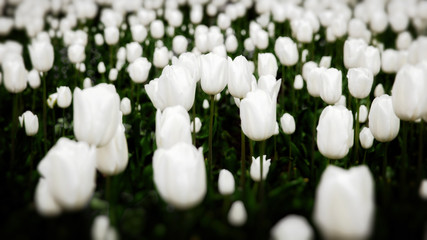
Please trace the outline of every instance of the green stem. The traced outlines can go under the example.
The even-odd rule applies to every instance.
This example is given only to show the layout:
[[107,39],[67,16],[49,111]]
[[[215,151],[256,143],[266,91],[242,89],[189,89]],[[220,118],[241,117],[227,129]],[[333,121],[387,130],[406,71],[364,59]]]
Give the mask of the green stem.
[[209,146],[208,160],[209,168],[210,180],[212,181],[213,178],[212,173],[212,168],[213,168],[212,164],[213,152],[212,148],[213,134],[213,126],[214,110],[215,106],[214,95],[211,95],[210,97],[211,102],[210,107],[210,113],[209,132],[209,138],[208,142]]
[[192,141],[193,145],[196,146],[196,102],[194,102],[193,105],[192,110],[193,120],[193,124]]
[[42,101],[43,109],[43,125],[44,143],[44,153],[47,153],[47,110],[46,105],[47,107],[46,87],[46,77],[47,73],[43,73],[42,75],[43,89],[43,97]]
[[12,122],[11,141],[11,153],[10,166],[12,166],[14,164],[15,160],[16,137],[18,121],[18,97],[16,93],[11,95],[13,95],[13,101],[12,118]]
[[111,194],[111,178],[112,177],[108,176],[106,178],[106,199],[108,203],[109,208],[107,209],[109,210],[108,213],[110,221],[110,224],[114,226],[114,219],[113,208],[113,204]]
[[359,158],[358,154],[359,142],[359,113],[360,115],[359,108],[360,103],[359,99],[355,98],[356,106],[356,115],[355,132],[354,137],[355,135],[354,141],[355,147],[355,151],[354,156],[355,164],[358,164]]
[[312,124],[312,134],[311,151],[311,162],[310,166],[311,174],[312,179],[314,179],[314,167],[315,147],[314,149],[315,144],[316,126],[317,113],[318,103],[317,99],[314,99],[315,105],[314,114]]
[[403,158],[402,177],[402,183],[405,184],[406,182],[406,173],[408,166],[408,147],[407,143],[408,139],[408,122],[403,121],[402,123],[403,131],[403,139],[402,154]]
[[65,135],[65,120],[66,122],[65,113],[65,107],[63,110],[63,120],[62,124],[63,122],[62,134],[63,138]]
[[289,139],[288,137],[289,141],[289,158],[288,173],[290,179],[292,175],[293,164],[292,159],[291,143],[291,135],[288,135]]
[[242,129],[241,132],[241,172],[240,185],[243,190],[245,185],[246,171],[246,167],[245,150],[245,135]]
[[383,163],[383,177],[386,182],[387,175],[386,177],[387,165],[387,161],[388,155],[387,157],[388,149],[389,142],[385,142],[387,143],[384,143],[384,148]]
[[260,142],[260,184],[259,193],[261,202],[263,201],[264,195],[263,197],[264,193],[262,192],[264,192],[263,188],[264,186],[263,181],[264,183],[263,174],[263,168],[264,158],[265,146],[266,140],[264,140]]

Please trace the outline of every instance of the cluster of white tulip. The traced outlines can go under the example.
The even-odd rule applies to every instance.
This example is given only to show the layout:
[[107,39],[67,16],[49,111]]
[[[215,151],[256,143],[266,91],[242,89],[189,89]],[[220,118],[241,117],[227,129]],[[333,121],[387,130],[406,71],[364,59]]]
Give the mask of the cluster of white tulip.
[[[26,53],[22,44],[9,40],[0,44],[0,82],[15,97],[26,89],[28,83],[33,91],[43,85],[43,130],[45,149],[47,144],[46,105],[53,109],[55,105],[65,110],[73,103],[72,124],[76,141],[65,137],[60,138],[39,163],[38,170],[41,176],[36,188],[35,201],[37,209],[42,215],[53,216],[65,211],[83,209],[96,191],[96,169],[106,177],[122,173],[128,165],[129,153],[123,120],[123,115],[140,114],[140,95],[145,92],[157,112],[155,122],[155,141],[157,148],[152,156],[153,178],[158,193],[167,204],[181,210],[190,209],[203,201],[213,180],[213,126],[216,104],[222,96],[232,99],[238,109],[242,139],[241,188],[248,174],[262,193],[273,157],[262,148],[264,142],[283,131],[289,141],[289,167],[293,168],[291,135],[295,134],[299,118],[295,94],[305,86],[310,96],[304,106],[314,105],[312,139],[321,155],[332,160],[345,159],[350,152],[358,165],[358,146],[370,150],[375,142],[390,142],[399,135],[401,121],[418,122],[427,120],[427,36],[414,37],[408,29],[409,24],[420,34],[427,29],[427,3],[423,1],[314,1],[244,0],[240,1],[170,0],[162,1],[72,0],[6,1],[16,7],[9,17],[0,17],[0,36],[6,36],[14,30],[24,30],[31,39],[27,47],[33,70],[27,70],[24,59]],[[375,209],[373,177],[368,167],[364,165],[346,169],[328,165],[322,175],[315,194],[313,219],[322,236],[329,239],[370,238]],[[66,60],[73,65],[76,75],[74,93],[69,86],[55,86],[55,91],[46,96],[46,76],[53,67],[55,58],[54,40],[61,40],[66,50]],[[219,169],[218,192],[226,198],[233,196],[234,201],[228,211],[229,224],[236,227],[244,225],[248,216],[243,199],[235,199],[236,186],[234,173],[226,169]],[[311,239],[315,233],[303,216],[287,215],[270,230],[273,239]],[[210,111],[209,125],[207,171],[202,147],[196,148],[196,134],[202,129],[203,115],[195,110],[199,104]],[[14,112],[13,120],[20,123],[29,137],[37,135],[39,127],[38,112],[25,111],[20,117]],[[116,238],[107,218],[103,216],[95,220],[93,234],[95,239]],[[245,137],[261,144],[259,155],[250,157],[252,161],[249,171],[245,169]],[[396,35],[395,48],[386,48],[377,37],[390,27]],[[95,65],[87,59],[92,48],[105,48],[109,53],[109,59],[100,59]],[[254,10],[257,18],[246,21],[248,29],[235,29],[250,11]],[[326,55],[316,61],[314,47],[320,43],[328,50]],[[132,86],[131,97],[120,98],[117,86]],[[381,75],[392,76],[391,91],[385,91]],[[90,78],[89,69],[96,69],[103,83]],[[211,98],[198,103],[198,89]],[[99,18],[99,25],[80,27],[81,23],[91,22]],[[420,195],[425,198],[427,190],[425,180],[420,187]],[[184,5],[189,6],[189,17],[179,9]],[[311,170],[316,168],[312,152]],[[318,105],[325,106],[318,117]],[[3,12],[4,1],[0,1],[0,12]],[[337,49],[327,49],[333,42]]]

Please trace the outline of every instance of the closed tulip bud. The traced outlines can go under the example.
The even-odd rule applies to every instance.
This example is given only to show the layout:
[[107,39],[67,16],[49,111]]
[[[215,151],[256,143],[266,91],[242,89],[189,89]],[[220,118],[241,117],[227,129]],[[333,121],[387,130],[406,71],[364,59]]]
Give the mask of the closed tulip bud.
[[150,27],[150,33],[152,37],[156,39],[160,39],[163,38],[165,32],[164,27],[164,25],[162,21],[160,20],[155,20],[151,22]]
[[174,37],[172,45],[173,45],[173,51],[178,55],[183,53],[187,51],[188,42],[186,38],[187,37],[181,36],[183,35],[179,35]]
[[245,98],[241,101],[240,106],[240,112],[241,124],[244,134],[252,140],[257,141],[265,140],[269,138],[273,135],[275,131],[276,121],[276,103],[267,92],[257,89],[255,91],[249,92]]
[[310,70],[306,79],[307,85],[307,89],[309,93],[312,97],[319,97],[322,86],[322,75],[326,70],[325,68],[319,67],[314,67],[314,68]]
[[120,118],[119,114],[120,100],[119,96],[116,91],[114,85],[102,83],[90,88],[82,90],[79,88],[74,89],[74,95],[73,108],[74,112],[73,116],[74,128],[74,134],[79,141],[84,141],[92,145],[103,146],[109,143],[116,133]]
[[[200,118],[196,117],[195,120],[196,125],[195,126],[195,131],[197,134],[200,130],[202,125]],[[191,121],[190,128],[192,133],[193,131],[194,133],[194,121]]]
[[332,57],[330,56],[322,56],[321,61],[320,59],[319,67],[330,68]]
[[139,58],[138,58],[130,64],[127,70],[128,70],[130,77],[132,81],[139,84],[144,82],[147,80],[151,67],[151,63],[145,58],[141,57]]
[[314,221],[318,227],[323,237],[330,239],[365,239],[369,237],[371,232],[374,217],[375,207],[374,184],[372,175],[368,167],[363,165],[351,168],[347,170],[331,165],[329,165],[323,173],[321,177],[320,182],[316,190],[314,208]]
[[360,133],[359,138],[361,145],[364,149],[368,149],[373,146],[374,136],[372,134],[372,133],[369,128],[365,127],[364,126]]
[[[63,209],[68,210],[78,210],[84,207],[88,202],[92,196],[96,185],[95,179],[96,173],[95,165],[96,159],[96,150],[94,146],[90,146],[84,142],[78,142],[64,138],[60,138],[57,142],[48,152],[39,164],[37,169],[46,183],[48,192],[51,196],[52,200]],[[35,206],[42,206],[47,203],[40,203]],[[45,190],[43,185],[41,190]]]
[[29,136],[33,136],[37,134],[39,126],[39,123],[37,115],[35,115],[30,111],[25,111],[23,115],[19,117],[19,121],[22,128],[23,127],[25,126],[26,135]]
[[406,31],[398,34],[396,41],[396,46],[398,50],[405,50],[409,48],[412,43],[412,38],[411,34],[407,31]]
[[221,45],[215,46],[212,50],[211,52],[221,57],[226,58],[227,58],[227,52],[224,45],[222,43]]
[[110,27],[106,27],[104,30],[104,35],[105,41],[107,44],[108,45],[114,45],[118,43],[120,35],[119,33],[119,29],[117,27],[111,26]]
[[295,121],[293,116],[288,113],[285,113],[280,119],[281,126],[284,133],[287,134],[293,134],[295,131],[296,126],[295,125]]
[[299,74],[295,76],[294,83],[293,85],[294,89],[299,90],[301,90],[303,88],[304,84],[304,82],[302,76]]
[[384,94],[379,97],[376,97],[372,103],[369,114],[369,127],[373,135],[377,141],[383,142],[387,142],[393,140],[397,135],[399,131],[400,127],[400,119],[396,115],[393,109],[392,98],[388,95]]
[[118,74],[118,70],[115,68],[111,68],[109,72],[108,77],[110,81],[116,81],[117,79]]
[[104,44],[104,39],[102,34],[101,33],[97,33],[96,35],[95,33],[95,44],[98,46],[100,46]]
[[[258,81],[258,89],[264,90],[265,92],[269,94],[273,102],[276,102],[278,94],[280,90],[281,84],[281,79],[277,80],[276,79],[274,76],[270,75],[264,75],[260,77]],[[251,87],[254,89],[257,87]]]
[[39,72],[36,70],[34,69],[30,71],[27,76],[28,80],[28,83],[32,89],[38,89],[36,88],[40,87],[41,82]]
[[259,49],[261,50],[265,50],[268,46],[269,41],[269,37],[267,32],[261,29],[257,31],[256,34],[255,46]]
[[231,225],[237,227],[242,226],[246,223],[247,217],[247,215],[246,210],[242,201],[239,200],[234,202],[233,203],[228,213],[228,221],[230,224]]
[[187,69],[178,65],[173,66],[167,66],[164,68],[160,77],[149,82],[149,84],[145,85],[145,89],[148,95],[154,106],[158,109],[162,110],[169,106],[181,105],[188,111],[193,105],[195,97],[196,83],[191,76]]
[[86,71],[86,67],[85,63],[79,63],[78,66],[79,64],[78,70],[83,73]]
[[247,60],[244,56],[237,56],[234,60],[228,59],[228,89],[230,93],[233,97],[240,98],[244,98],[251,89],[252,85],[255,80],[250,70],[249,62]]
[[200,66],[200,62],[199,55],[198,55],[194,53],[187,52],[180,55],[179,58],[173,58],[172,61],[173,65],[178,65],[183,67],[187,69],[195,82],[198,82],[200,79],[200,70],[201,72]]
[[221,92],[227,84],[228,80],[228,63],[226,59],[222,57],[212,53],[205,54],[200,57],[201,71],[201,86],[204,92],[210,95],[214,95]]
[[140,43],[141,43],[146,39],[148,32],[147,34],[147,29],[142,25],[138,24],[131,27],[131,32],[133,41]]
[[339,102],[337,102],[333,105],[340,106],[338,105],[346,107],[346,98],[343,94],[338,101]]
[[310,240],[314,238],[314,234],[313,230],[307,220],[302,216],[292,214],[285,217],[278,221],[273,227],[270,232],[272,239],[277,240],[285,240],[289,239],[302,240]]
[[372,71],[366,68],[350,68],[348,71],[347,75],[348,81],[348,87],[350,92],[353,97],[360,99],[366,98],[370,93],[372,87],[373,81],[373,76]]
[[259,76],[267,75],[271,75],[276,76],[277,74],[278,67],[277,62],[275,56],[271,53],[261,53],[263,54],[258,54],[258,65],[257,67]]
[[27,85],[27,76],[28,72],[25,68],[22,58],[14,58],[10,57],[3,60],[2,65],[4,81],[4,85],[7,90],[12,93],[19,93],[25,90],[25,89]]
[[124,115],[128,115],[130,114],[132,110],[131,106],[131,102],[129,98],[126,97],[122,99],[120,105],[120,110],[123,114]]
[[80,63],[84,61],[86,57],[85,52],[85,47],[79,44],[72,44],[72,45],[68,47],[68,51],[67,51],[70,62],[74,64]]
[[228,35],[225,41],[225,46],[228,53],[234,53],[237,49],[239,44],[235,35]]
[[104,62],[99,62],[97,66],[98,73],[103,74],[105,73],[106,69]]
[[298,61],[299,58],[298,51],[296,44],[291,38],[287,37],[280,37],[276,40],[274,48],[275,54],[279,60],[281,64],[287,66],[291,66],[295,65]]
[[401,120],[408,121],[414,121],[427,113],[427,97],[426,93],[427,89],[426,75],[427,71],[425,73],[420,67],[409,65],[404,65],[398,72],[395,79],[392,89],[392,98],[393,108],[395,113]]
[[391,14],[389,14],[389,20],[392,30],[397,33],[406,30],[409,23],[409,17],[405,11],[403,10],[398,10],[396,11],[395,11]]
[[62,86],[58,88],[57,89],[58,96],[57,101],[57,103],[60,108],[67,108],[70,106],[72,99],[72,94],[70,88],[66,86]]
[[365,41],[361,39],[349,39],[345,41],[344,46],[344,51],[343,56],[344,60],[344,64],[347,69],[357,67],[359,67],[363,57],[365,51],[367,47],[367,45]]
[[422,180],[421,185],[420,183],[419,194],[420,196],[423,200],[427,200],[427,179],[423,179],[425,180]]
[[93,240],[114,240],[118,239],[116,235],[118,235],[117,234],[113,226],[110,226],[110,222],[108,217],[104,215],[98,215],[94,220],[91,231],[91,235]]
[[169,10],[166,10],[166,13],[165,18],[170,26],[174,27],[176,28],[181,26],[183,21],[183,16],[182,12],[178,9],[173,9]]
[[359,108],[359,114],[358,118],[357,118],[360,123],[362,123],[366,122],[368,114],[368,110],[366,106],[365,105],[361,105]]
[[105,176],[116,175],[124,171],[128,163],[128,149],[127,142],[125,134],[125,129],[121,121],[121,113],[120,116],[120,121],[117,127],[115,134],[108,144],[104,146],[97,148],[96,159],[96,168]]
[[203,199],[206,193],[206,171],[202,151],[197,150],[193,145],[184,142],[180,142],[168,149],[160,148],[155,151],[153,158],[153,174],[154,182],[159,193],[163,200],[175,207],[181,209],[188,209],[200,203]]
[[221,195],[230,195],[234,193],[235,189],[235,181],[233,176],[231,172],[225,169],[222,169],[219,174],[218,183],[218,189]]
[[44,178],[40,178],[35,191],[35,204],[36,208],[39,213],[40,214],[46,217],[49,217],[56,216],[61,213],[61,208],[54,198],[50,192],[50,190],[46,179]]
[[52,44],[48,41],[33,41],[31,45],[28,46],[33,67],[40,72],[46,72],[50,70],[52,68],[54,59],[54,50]]
[[178,106],[167,107],[163,111],[157,110],[156,119],[156,142],[158,148],[170,148],[179,142],[183,142],[191,144],[191,140],[190,119],[188,113],[182,106],[178,105]]
[[322,100],[329,104],[334,104],[338,101],[341,96],[342,92],[342,75],[341,71],[334,68],[330,68],[323,71],[321,72],[320,77],[320,96]]
[[49,108],[53,109],[55,105],[57,102],[58,97],[58,93],[56,92],[54,93],[49,95],[48,99],[47,100],[47,104]]
[[370,15],[370,27],[373,32],[378,34],[384,32],[387,27],[388,23],[388,15],[382,10],[378,10],[380,11],[376,11]]
[[204,98],[203,103],[202,105],[204,109],[208,109],[210,104],[208,100],[206,98],[205,100]]
[[191,8],[190,15],[190,19],[191,23],[195,24],[199,24],[202,21],[203,17],[203,7],[199,4],[193,4]]
[[302,68],[302,76],[304,80],[308,81],[309,75],[312,70],[318,67],[317,63],[313,62],[314,61],[310,61],[305,63],[304,64]]
[[385,91],[383,86],[380,82],[375,88],[374,92],[374,96],[377,97],[378,97],[385,94]]
[[[315,33],[312,26],[309,21],[304,20],[300,20],[296,29],[292,28],[292,30],[295,35],[297,40],[302,43],[308,43],[312,42],[313,38],[313,33]],[[292,21],[293,22],[296,20]]]
[[399,52],[393,49],[386,49],[382,54],[381,69],[386,73],[395,73],[399,70],[400,66],[400,56]]
[[85,78],[83,82],[83,87],[84,89],[92,87],[92,80],[89,78]]
[[[261,180],[260,171],[261,164],[260,161],[261,157],[257,157],[257,158],[252,157],[252,163],[250,169],[250,175],[253,181],[258,182],[262,181]],[[271,164],[271,159],[266,160],[266,155],[263,155],[262,158],[263,169],[262,176],[262,180],[265,180],[269,171],[269,168]]]
[[363,53],[360,64],[360,66],[362,66],[369,69],[375,75],[377,75],[379,72],[381,66],[381,62],[380,53],[378,49],[378,48],[372,46],[368,46]]
[[353,146],[353,140],[354,136],[353,127],[353,116],[351,111],[342,106],[327,106],[322,112],[320,116],[318,125],[316,129],[317,131],[317,145],[320,152],[324,156],[330,159],[342,159],[348,154],[349,148]]
[[154,52],[153,59],[153,65],[157,68],[163,68],[167,65],[169,61],[168,50],[166,47],[162,47],[160,48],[156,48]]
[[140,44],[136,42],[132,42],[126,45],[126,53],[127,61],[130,63],[134,62],[134,61],[142,56],[143,49],[142,48]]
[[243,43],[244,45],[244,49],[249,52],[251,52],[255,50],[255,46],[253,40],[250,38],[246,38],[248,39],[245,39]]
[[224,13],[220,13],[219,15],[218,13],[217,24],[222,30],[224,30],[230,27],[231,21],[230,17],[229,17],[225,14]]

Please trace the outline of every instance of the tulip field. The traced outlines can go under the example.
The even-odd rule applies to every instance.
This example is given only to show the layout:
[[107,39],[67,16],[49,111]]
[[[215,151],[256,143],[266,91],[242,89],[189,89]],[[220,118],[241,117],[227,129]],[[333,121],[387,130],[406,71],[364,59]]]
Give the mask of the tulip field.
[[297,239],[427,239],[427,80],[427,0],[241,0],[0,0],[0,125],[1,217],[0,232],[3,239]]

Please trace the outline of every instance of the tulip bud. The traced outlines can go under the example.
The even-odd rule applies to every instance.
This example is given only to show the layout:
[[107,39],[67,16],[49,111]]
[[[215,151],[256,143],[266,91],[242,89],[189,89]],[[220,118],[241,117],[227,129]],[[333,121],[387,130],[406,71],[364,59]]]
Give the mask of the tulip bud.
[[394,11],[393,14],[389,14],[389,20],[392,30],[397,33],[403,31],[408,28],[407,27],[409,22],[409,17],[405,11],[403,10],[396,10],[398,11]]
[[18,58],[10,57],[5,59],[4,59],[2,63],[2,67],[4,76],[4,85],[7,90],[12,93],[19,93],[25,90],[25,89],[27,85],[27,76],[28,72],[25,68],[22,58]]
[[368,46],[364,51],[362,57],[361,55],[361,59],[360,66],[367,68],[375,75],[377,75],[379,72],[381,66],[381,62],[380,55],[378,48],[376,48],[372,46]]
[[248,38],[244,40],[244,49],[249,52],[251,52],[255,50],[255,46],[253,40],[250,38]]
[[291,66],[295,65],[298,61],[298,50],[296,44],[291,38],[287,37],[279,37],[276,41],[275,43],[274,50],[277,57],[281,63],[283,65],[287,66]]
[[110,226],[110,222],[108,217],[104,215],[98,215],[94,220],[91,231],[92,239],[95,240],[114,240],[118,239],[116,235],[118,235],[117,234],[113,226]]
[[319,64],[320,67],[329,68],[330,68],[332,58],[330,57],[332,56],[322,56],[322,57]]
[[74,115],[74,134],[79,141],[84,141],[90,144],[98,146],[103,146],[109,143],[116,133],[119,122],[119,111],[120,99],[113,84],[99,84],[94,87],[84,89],[76,88],[74,91],[74,99],[73,103]]
[[249,63],[246,58],[242,56],[238,56],[232,61],[230,57],[228,60],[228,89],[231,95],[237,98],[242,98],[246,96],[246,95],[251,89],[253,82],[256,81],[250,71]]
[[233,226],[237,227],[242,226],[246,223],[247,217],[247,215],[246,210],[242,201],[238,200],[238,201],[233,202],[228,214],[228,222]]
[[246,136],[255,141],[259,141],[268,139],[274,134],[276,122],[276,103],[267,92],[257,89],[255,91],[249,92],[245,98],[241,101],[240,106],[240,114],[242,130]]
[[342,106],[332,106],[330,105],[323,110],[320,116],[318,125],[316,129],[317,131],[317,145],[321,154],[326,157],[330,159],[339,159],[343,158],[348,154],[349,148],[353,146],[353,140],[354,136],[353,127],[353,115],[349,110]]
[[[257,157],[257,158],[252,157],[252,163],[250,169],[250,175],[253,181],[257,182],[261,181],[260,170],[261,165],[260,160],[261,157]],[[262,180],[264,180],[268,177],[267,176],[271,163],[271,159],[266,160],[266,155],[263,155],[262,159],[263,169],[262,176]]]
[[103,175],[107,176],[116,175],[124,171],[128,163],[128,149],[127,142],[125,134],[125,129],[121,121],[121,113],[120,115],[120,121],[117,127],[115,134],[111,140],[104,146],[97,148],[96,159],[96,167]]
[[127,52],[125,47],[120,47],[117,52],[116,55],[118,61],[123,61],[123,63],[126,59],[126,56]]
[[[67,210],[78,210],[86,206],[93,194],[96,184],[95,180],[96,172],[95,166],[96,156],[96,151],[94,146],[90,146],[84,142],[78,142],[64,138],[60,138],[57,142],[48,152],[39,164],[37,168],[42,177],[37,188],[41,193],[36,192],[36,204],[39,212],[46,210],[38,207],[45,207],[48,203],[40,201],[47,200],[52,201],[61,208]],[[37,197],[45,194],[50,194],[50,196]],[[46,185],[41,182],[45,181]]]
[[[302,20],[298,20],[297,27],[292,28],[292,31],[295,35],[297,40],[302,43],[308,43],[312,42],[313,38],[313,33],[315,33],[312,26],[309,21],[304,20],[306,19],[300,19]],[[294,20],[291,23],[296,21]]]
[[160,39],[163,38],[165,30],[164,29],[164,25],[162,21],[160,20],[155,20],[151,22],[150,27],[150,33],[152,37],[156,39]]
[[53,47],[51,43],[47,41],[33,41],[31,45],[28,46],[33,67],[40,72],[46,72],[50,70],[52,68],[54,59],[54,51]]
[[[259,78],[257,87],[262,90],[269,94],[272,99],[273,102],[276,102],[278,94],[280,90],[281,84],[281,79],[277,80],[276,79],[274,76],[270,75],[264,75]],[[254,89],[255,89],[255,87],[251,87]]]
[[84,61],[86,57],[85,52],[85,47],[79,44],[72,44],[72,45],[68,47],[68,51],[67,51],[70,62],[74,64],[80,63]]
[[107,44],[108,45],[114,45],[118,43],[119,39],[119,30],[117,27],[111,26],[110,27],[106,27],[104,30],[104,35],[105,41]]
[[158,148],[169,148],[173,146],[179,142],[184,142],[190,144],[192,143],[191,137],[190,122],[190,118],[187,112],[182,106],[179,105],[165,108],[163,111],[157,110],[156,119],[156,142]]
[[29,136],[33,136],[37,134],[39,126],[38,118],[36,114],[35,116],[31,111],[25,111],[23,115],[19,117],[19,120],[21,127],[25,126],[26,135]]
[[293,134],[295,131],[296,126],[295,125],[295,121],[293,116],[288,113],[285,113],[280,119],[281,126],[284,133],[287,134]]
[[190,15],[190,19],[191,23],[195,24],[199,24],[202,21],[203,17],[203,7],[199,4],[193,4],[191,8]]
[[314,208],[314,221],[318,227],[323,237],[327,239],[365,239],[369,237],[371,232],[374,217],[375,207],[374,184],[372,175],[368,168],[364,165],[351,168],[347,170],[331,165],[329,165],[323,173],[318,186],[316,190]]
[[350,92],[353,97],[361,99],[366,98],[369,94],[371,90],[373,82],[373,75],[371,71],[369,69],[365,68],[350,68],[348,71],[347,75],[348,81],[348,87]]
[[213,53],[209,53],[200,57],[201,71],[201,86],[204,92],[210,95],[214,95],[221,92],[225,87],[227,85],[228,79],[227,75],[228,71],[228,63],[226,59]]
[[396,39],[396,46],[398,50],[405,50],[409,48],[412,42],[412,38],[411,34],[407,31],[399,33]]
[[239,44],[235,35],[230,35],[226,37],[225,43],[226,49],[228,53],[234,53],[237,49]]
[[233,176],[231,172],[225,169],[222,169],[219,174],[218,183],[218,188],[221,195],[230,195],[234,193],[235,189],[235,181]]
[[104,39],[102,34],[98,33],[96,34],[95,35],[95,44],[98,46],[100,46],[104,44]]
[[419,194],[420,196],[423,200],[427,200],[427,179],[423,179],[425,180],[422,180],[421,185],[420,183]]
[[208,109],[210,104],[209,105],[209,101],[206,99],[204,99],[203,102],[202,107],[203,105],[203,109]]
[[167,65],[169,61],[168,50],[166,47],[162,47],[160,48],[156,48],[154,52],[153,61],[153,63],[156,68],[163,68]]
[[70,106],[72,99],[72,94],[70,88],[66,86],[62,86],[58,88],[57,89],[58,96],[57,101],[57,103],[60,108],[67,108]]
[[361,145],[364,149],[368,149],[373,146],[374,136],[372,134],[372,133],[369,128],[365,127],[364,126],[360,133],[359,138]]
[[394,73],[398,71],[400,67],[400,59],[399,52],[393,49],[386,49],[382,54],[382,62],[381,66],[382,70],[386,73]]
[[132,42],[126,45],[126,53],[127,61],[130,63],[134,62],[134,61],[142,56],[143,49],[142,48],[140,44],[136,42]]
[[[200,118],[196,117],[195,120],[196,125],[195,126],[195,131],[197,134],[200,130],[202,125]],[[191,132],[194,132],[194,121],[191,121],[190,126]]]
[[313,230],[307,220],[303,216],[295,215],[291,214],[283,218],[276,223],[270,231],[271,239],[278,240],[297,239],[302,240],[308,240],[313,239],[313,234],[314,236]]
[[58,215],[61,211],[61,207],[59,205],[55,200],[50,191],[47,180],[44,178],[40,178],[35,191],[35,204],[36,208],[39,213],[40,214],[44,216],[49,217]]
[[357,118],[360,123],[362,123],[366,122],[368,114],[368,110],[366,106],[364,105],[360,105],[359,110],[359,116]]
[[344,64],[347,69],[357,67],[359,67],[363,57],[365,51],[367,47],[367,45],[365,41],[361,39],[349,39],[345,41],[344,46],[344,51],[343,56],[344,60]]
[[380,82],[375,88],[374,92],[374,96],[377,97],[378,97],[385,94],[385,91],[382,84]]
[[194,82],[198,82],[200,79],[200,66],[199,55],[194,54],[194,53],[187,52],[182,54],[181,54],[178,59],[173,57],[172,61],[173,65],[178,65],[187,69],[191,76],[194,81]]
[[175,207],[181,209],[188,209],[200,203],[203,199],[206,193],[206,171],[202,152],[198,150],[191,144],[183,142],[180,142],[168,149],[160,148],[155,151],[153,158],[153,174],[154,182],[159,193],[163,200]]
[[182,12],[178,9],[171,9],[166,11],[165,19],[167,20],[169,26],[174,27],[176,28],[181,26],[183,21],[183,16]]
[[387,142],[393,140],[397,135],[399,131],[400,125],[400,119],[398,118],[393,110],[392,98],[388,95],[384,94],[379,97],[376,97],[372,103],[369,114],[369,127],[373,135],[377,141],[383,142]]
[[319,97],[322,86],[322,75],[326,70],[325,68],[319,67],[314,67],[314,68],[310,70],[306,79],[307,85],[307,89],[309,93],[312,97]]
[[294,82],[293,86],[295,90],[301,90],[303,88],[304,84],[304,82],[302,76],[299,74],[295,76]]
[[376,11],[370,15],[370,27],[374,33],[378,33],[376,34],[382,33],[386,30],[388,23],[388,15],[383,10],[380,10]]
[[261,53],[263,54],[258,54],[258,65],[257,67],[259,76],[267,75],[271,75],[276,76],[277,74],[278,67],[277,62],[275,56],[271,53]]
[[140,43],[141,43],[146,39],[147,35],[147,29],[142,25],[138,24],[131,27],[131,32],[133,41]]
[[98,73],[103,74],[105,73],[106,69],[104,62],[99,62],[97,66]]
[[193,105],[195,97],[196,83],[191,76],[187,69],[178,65],[168,66],[164,68],[160,77],[149,82],[149,84],[145,85],[145,89],[148,95],[154,106],[158,109],[162,110],[169,106],[181,105],[188,111]]
[[132,111],[130,99],[126,97],[122,99],[121,102],[120,106],[120,110],[123,114],[124,115],[129,115],[131,112]]
[[337,102],[341,96],[342,92],[342,75],[341,71],[334,68],[330,68],[320,72],[320,96],[322,100],[329,104],[333,104]]
[[230,27],[231,21],[231,20],[226,14],[222,13],[220,13],[219,15],[218,13],[217,24],[222,30],[224,30]]
[[85,78],[83,82],[83,87],[84,89],[92,87],[92,80],[89,78]]
[[174,37],[172,45],[173,45],[173,51],[178,55],[183,53],[187,51],[188,42],[186,38],[184,36],[180,35]]
[[256,32],[255,45],[258,49],[263,50],[265,50],[268,46],[269,41],[269,37],[267,32],[261,29]]
[[150,69],[151,69],[151,63],[145,58],[142,57],[138,58],[130,64],[127,70],[128,70],[130,77],[132,81],[138,84],[146,81],[148,77]]
[[39,87],[40,87],[41,82],[39,72],[36,70],[34,69],[30,71],[27,76],[28,80],[28,82],[31,88],[35,89]]
[[109,72],[109,73],[108,77],[110,81],[116,81],[117,79],[118,74],[118,70],[115,68],[111,68]]
[[408,121],[414,121],[427,113],[427,94],[426,96],[427,88],[426,75],[424,71],[420,67],[409,65],[404,65],[398,72],[395,79],[392,89],[392,101],[393,109],[395,113],[401,120]]
[[54,93],[49,95],[48,99],[47,100],[47,104],[49,108],[53,109],[56,103],[57,103],[58,93],[56,92]]

